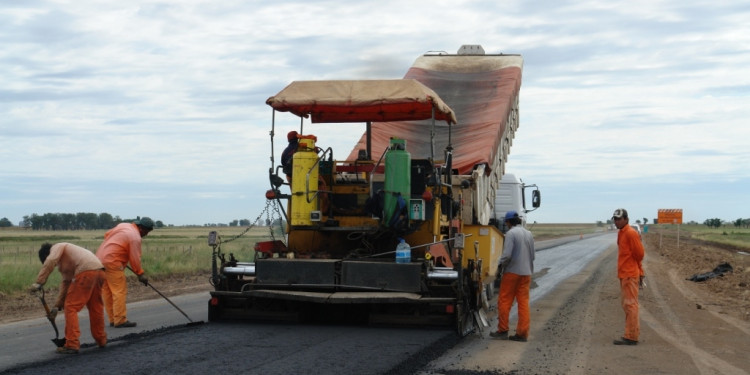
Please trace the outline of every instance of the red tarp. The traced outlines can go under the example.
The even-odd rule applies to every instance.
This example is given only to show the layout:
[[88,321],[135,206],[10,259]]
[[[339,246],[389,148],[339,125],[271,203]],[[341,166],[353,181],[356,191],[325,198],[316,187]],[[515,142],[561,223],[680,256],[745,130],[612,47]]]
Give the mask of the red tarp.
[[[453,167],[461,174],[469,174],[475,165],[485,163],[490,167],[499,156],[501,141],[505,135],[509,116],[518,116],[513,111],[521,85],[522,57],[515,55],[426,55],[419,58],[404,77],[417,80],[436,92],[455,112],[458,123],[452,127]],[[415,160],[430,158],[430,141],[431,121],[395,122],[378,122],[372,124],[372,158],[377,161],[388,146],[390,137],[407,139],[407,150]],[[443,160],[443,152],[448,143],[448,124],[436,122],[434,159]],[[365,149],[366,139],[363,135],[352,151],[347,160],[355,160],[359,149]]]
[[341,80],[319,81],[294,81],[276,95],[268,99],[266,103],[278,111],[291,112],[300,117],[311,117],[313,123],[341,123],[352,122],[420,120],[432,118],[434,109],[435,119],[455,123],[456,118],[453,112],[432,90],[412,78],[398,80]]

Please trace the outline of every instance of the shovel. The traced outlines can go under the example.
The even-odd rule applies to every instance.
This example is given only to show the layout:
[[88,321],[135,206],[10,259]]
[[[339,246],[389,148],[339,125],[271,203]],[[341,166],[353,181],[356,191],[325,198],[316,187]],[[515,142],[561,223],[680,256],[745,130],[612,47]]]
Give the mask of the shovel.
[[47,319],[49,320],[53,327],[55,332],[56,336],[55,338],[50,340],[58,347],[63,347],[66,341],[64,337],[59,339],[59,332],[55,322],[55,318],[51,314],[51,310],[46,302],[44,298],[45,293],[43,287],[40,294],[38,294],[39,297],[46,312]]
[[[150,287],[158,294],[168,302],[190,321],[189,322],[186,326],[190,326],[199,325],[205,323],[202,321],[194,321],[181,309],[175,304],[167,297],[154,287],[150,282],[146,284]],[[130,267],[126,265],[126,266],[131,272],[136,273]]]

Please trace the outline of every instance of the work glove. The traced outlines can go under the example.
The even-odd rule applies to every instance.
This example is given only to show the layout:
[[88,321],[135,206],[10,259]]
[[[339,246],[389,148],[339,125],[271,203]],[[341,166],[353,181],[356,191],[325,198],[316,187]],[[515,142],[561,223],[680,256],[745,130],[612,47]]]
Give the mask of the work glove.
[[42,285],[37,283],[35,283],[31,285],[28,290],[30,294],[34,294],[41,290],[42,289]]
[[144,272],[144,274],[138,275],[138,281],[144,284],[144,286],[148,286],[148,279],[147,277]]
[[55,308],[50,309],[49,315],[48,316],[50,320],[55,320],[55,319],[57,315],[59,310],[55,306]]
[[639,289],[642,289],[646,287],[645,276],[640,276],[639,283]]

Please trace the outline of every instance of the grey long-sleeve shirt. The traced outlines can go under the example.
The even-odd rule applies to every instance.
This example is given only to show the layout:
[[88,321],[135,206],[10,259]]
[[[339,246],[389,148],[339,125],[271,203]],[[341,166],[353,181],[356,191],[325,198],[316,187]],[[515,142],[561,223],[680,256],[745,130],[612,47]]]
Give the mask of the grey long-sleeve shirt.
[[514,226],[506,232],[504,241],[503,252],[498,264],[503,264],[509,261],[504,271],[520,275],[532,275],[534,271],[533,264],[535,257],[535,250],[533,236],[530,231],[520,226]]

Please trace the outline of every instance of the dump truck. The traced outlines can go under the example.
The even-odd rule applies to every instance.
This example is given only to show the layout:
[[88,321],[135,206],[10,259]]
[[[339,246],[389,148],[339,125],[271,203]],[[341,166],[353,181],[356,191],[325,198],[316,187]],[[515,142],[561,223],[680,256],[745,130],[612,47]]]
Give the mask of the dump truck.
[[[373,323],[453,326],[461,335],[488,326],[486,315],[498,259],[502,252],[503,234],[494,213],[495,199],[519,122],[518,109],[523,59],[519,54],[485,54],[480,45],[462,46],[456,54],[429,52],[418,58],[403,78],[386,80],[346,80],[294,81],[265,102],[272,108],[270,186],[264,198],[282,208],[286,237],[255,243],[255,259],[236,259],[221,252],[221,236],[212,231],[208,239],[213,251],[211,283],[214,287],[208,305],[209,321],[234,318],[354,321]],[[287,176],[274,157],[273,144],[276,116],[296,116],[301,120],[296,134],[298,145]],[[364,127],[364,132],[351,151],[319,147],[314,125],[322,123]]]

